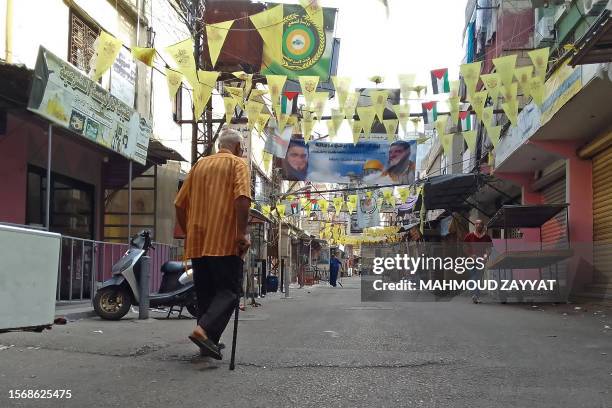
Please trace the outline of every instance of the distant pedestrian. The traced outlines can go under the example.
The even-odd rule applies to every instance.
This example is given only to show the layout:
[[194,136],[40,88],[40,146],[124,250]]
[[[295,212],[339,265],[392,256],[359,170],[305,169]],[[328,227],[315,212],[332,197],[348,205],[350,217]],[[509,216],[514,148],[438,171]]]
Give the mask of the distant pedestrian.
[[[464,249],[467,256],[474,259],[479,258],[484,258],[485,263],[487,259],[492,246],[492,241],[491,236],[487,235],[484,223],[481,219],[475,220],[475,231],[468,233],[464,239],[465,246]],[[474,280],[478,284],[482,278],[484,269],[475,267],[470,270],[470,280]],[[476,286],[475,290],[472,293],[472,299],[474,303],[480,303],[480,289]]]
[[330,278],[329,282],[331,286],[336,287],[337,285],[337,279],[339,270],[343,269],[342,263],[337,258],[335,254],[331,256],[330,261]]
[[177,221],[186,233],[185,257],[193,259],[194,281],[198,304],[198,324],[189,337],[200,349],[202,354],[218,359],[222,358],[219,341],[239,300],[243,270],[243,257],[250,246],[250,239],[247,230],[251,190],[249,170],[243,156],[242,136],[234,130],[224,128],[219,135],[219,152],[199,160],[191,170],[175,200]]

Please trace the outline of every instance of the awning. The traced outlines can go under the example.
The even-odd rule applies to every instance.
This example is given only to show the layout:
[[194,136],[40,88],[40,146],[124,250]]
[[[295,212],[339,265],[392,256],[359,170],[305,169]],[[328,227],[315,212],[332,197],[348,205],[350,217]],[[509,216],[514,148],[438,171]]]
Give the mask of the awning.
[[604,10],[583,36],[575,43],[577,51],[570,61],[570,66],[598,63],[612,62],[612,10],[609,8]]
[[268,217],[258,210],[253,208],[250,209],[249,218],[249,224],[257,224],[266,223],[264,222],[272,223],[273,221]]
[[[459,211],[468,209],[472,207],[466,200],[478,190],[482,183],[482,175],[476,174],[455,174],[453,175],[442,175],[433,177],[425,180],[423,184],[423,192],[425,203],[425,208],[428,210],[442,209],[450,211]],[[422,197],[417,201],[415,208],[420,208]]]
[[545,205],[511,205],[503,206],[488,223],[488,228],[538,228],[568,207],[568,204],[549,204]]
[[0,108],[24,108],[27,106],[33,74],[33,70],[28,69],[27,66],[11,64],[0,62],[0,78],[3,78],[0,82]]

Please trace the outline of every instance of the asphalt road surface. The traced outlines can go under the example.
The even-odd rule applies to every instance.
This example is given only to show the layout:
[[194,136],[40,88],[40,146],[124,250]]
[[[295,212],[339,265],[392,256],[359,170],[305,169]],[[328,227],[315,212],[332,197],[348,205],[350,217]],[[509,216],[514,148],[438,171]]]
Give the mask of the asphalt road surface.
[[[240,320],[236,371],[228,371],[229,349],[221,362],[199,357],[194,345],[187,339],[195,320],[164,319],[164,314],[151,312],[153,319],[139,322],[133,314],[118,322],[103,321],[95,317],[83,318],[42,333],[0,333],[0,407],[389,407],[612,407],[612,309],[602,305],[530,305],[472,304],[469,297],[458,297],[449,302],[361,303],[358,279],[345,279],[343,289],[320,286],[292,291],[292,299],[281,299],[280,294],[269,295],[258,308],[247,307]],[[70,390],[72,399],[10,399],[10,390]],[[222,338],[227,345],[231,344],[231,325]]]

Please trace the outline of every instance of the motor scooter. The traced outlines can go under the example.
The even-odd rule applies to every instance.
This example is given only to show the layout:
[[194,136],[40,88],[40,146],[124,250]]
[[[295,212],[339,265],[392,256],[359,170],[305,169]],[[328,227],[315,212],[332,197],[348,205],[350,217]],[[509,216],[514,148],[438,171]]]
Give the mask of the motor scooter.
[[[144,230],[130,240],[130,247],[123,257],[112,266],[112,277],[104,282],[97,291],[93,301],[94,310],[101,318],[109,320],[118,320],[127,314],[132,305],[139,305],[141,260],[143,256],[147,255],[149,250],[155,250],[152,245],[149,231]],[[197,303],[191,269],[187,270],[181,261],[168,261],[161,266],[162,278],[158,292],[149,294],[149,303],[151,308],[170,307],[169,317],[173,307],[185,307],[192,316],[197,317]]]

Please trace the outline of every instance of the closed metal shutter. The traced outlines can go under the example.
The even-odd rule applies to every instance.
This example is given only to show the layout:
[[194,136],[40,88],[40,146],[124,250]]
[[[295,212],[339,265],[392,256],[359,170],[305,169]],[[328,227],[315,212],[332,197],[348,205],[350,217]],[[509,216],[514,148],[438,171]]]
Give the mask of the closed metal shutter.
[[593,200],[594,226],[594,264],[595,268],[594,275],[594,283],[608,283],[612,282],[612,148],[608,148],[593,157],[593,191],[594,195]]
[[[567,243],[567,216],[566,211],[563,211],[543,225],[542,230],[542,240],[544,248],[565,248]],[[544,204],[566,204],[566,178],[564,177],[541,189]]]

